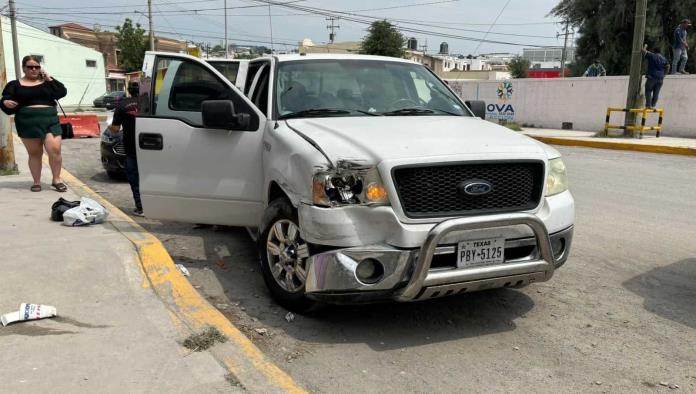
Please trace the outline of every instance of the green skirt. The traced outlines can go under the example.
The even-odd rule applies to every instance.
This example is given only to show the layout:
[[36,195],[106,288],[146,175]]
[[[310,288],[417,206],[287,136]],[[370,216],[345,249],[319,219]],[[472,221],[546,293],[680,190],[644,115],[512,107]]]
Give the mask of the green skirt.
[[55,136],[61,136],[62,132],[58,117],[56,107],[20,107],[15,114],[15,121],[17,132],[20,138],[37,138],[43,140],[49,132]]

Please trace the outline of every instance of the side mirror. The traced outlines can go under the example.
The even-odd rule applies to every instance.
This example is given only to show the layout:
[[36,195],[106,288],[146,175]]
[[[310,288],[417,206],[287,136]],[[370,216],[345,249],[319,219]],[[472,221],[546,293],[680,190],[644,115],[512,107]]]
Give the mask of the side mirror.
[[232,130],[248,130],[251,118],[250,114],[243,113],[237,114],[234,108],[234,103],[230,100],[208,100],[202,102],[201,108],[203,124],[205,128],[213,129]]
[[473,113],[473,115],[482,119],[485,119],[486,115],[486,103],[483,101],[474,100],[470,101],[465,101],[465,103]]

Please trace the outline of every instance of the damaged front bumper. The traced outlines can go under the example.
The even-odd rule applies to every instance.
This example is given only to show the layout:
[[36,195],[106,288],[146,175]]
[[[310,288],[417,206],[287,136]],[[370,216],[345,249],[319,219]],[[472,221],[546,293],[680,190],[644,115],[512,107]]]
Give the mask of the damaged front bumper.
[[[315,299],[335,303],[355,303],[394,300],[402,302],[416,301],[475,291],[504,287],[521,287],[531,283],[549,281],[556,269],[566,262],[571,247],[573,232],[572,226],[549,235],[544,222],[535,215],[523,213],[462,218],[443,221],[431,229],[420,248],[398,248],[385,244],[345,248],[318,254],[309,258],[306,291],[308,296]],[[505,259],[503,264],[469,268],[457,268],[456,260],[457,246],[451,241],[452,235],[470,231],[517,227],[522,226],[530,229],[532,236],[505,240]],[[359,279],[357,272],[359,265],[368,260],[381,266],[380,274],[368,283]]]

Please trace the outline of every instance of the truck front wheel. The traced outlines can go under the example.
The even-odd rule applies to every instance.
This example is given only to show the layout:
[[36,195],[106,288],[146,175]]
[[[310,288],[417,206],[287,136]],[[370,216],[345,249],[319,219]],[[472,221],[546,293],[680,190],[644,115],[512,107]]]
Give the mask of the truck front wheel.
[[270,203],[264,214],[263,227],[258,242],[264,280],[275,300],[280,304],[290,310],[301,313],[308,312],[318,307],[318,303],[306,297],[305,290],[305,283],[307,276],[307,261],[309,257],[309,245],[301,237],[298,222],[297,212],[286,198],[279,198]]

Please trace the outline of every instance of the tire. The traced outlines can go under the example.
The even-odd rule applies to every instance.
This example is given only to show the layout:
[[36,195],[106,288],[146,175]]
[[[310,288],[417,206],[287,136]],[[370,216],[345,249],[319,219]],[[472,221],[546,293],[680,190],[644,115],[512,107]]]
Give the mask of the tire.
[[307,313],[319,309],[320,303],[308,298],[305,293],[306,267],[307,260],[310,255],[309,245],[300,237],[297,212],[289,201],[285,198],[280,198],[271,202],[264,213],[263,223],[258,241],[258,248],[262,265],[261,269],[264,280],[274,300],[287,309],[299,313]]

